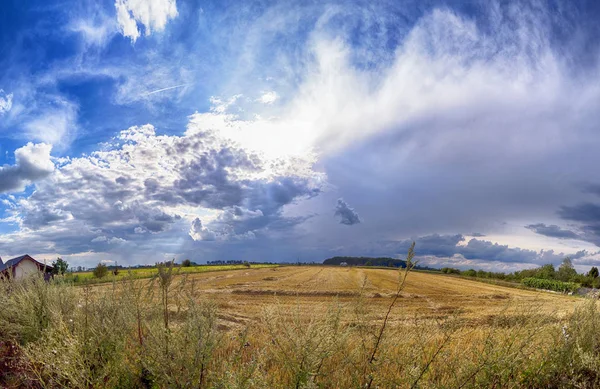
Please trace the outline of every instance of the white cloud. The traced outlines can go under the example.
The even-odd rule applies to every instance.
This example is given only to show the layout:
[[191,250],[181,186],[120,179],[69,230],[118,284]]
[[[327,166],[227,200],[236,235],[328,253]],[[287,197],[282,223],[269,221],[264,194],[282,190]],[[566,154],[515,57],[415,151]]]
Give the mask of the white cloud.
[[134,42],[140,37],[141,33],[138,23],[144,28],[144,32],[146,36],[150,35],[152,31],[163,31],[169,19],[174,19],[178,14],[176,4],[176,0],[115,0],[115,6],[117,14],[117,19],[121,32],[124,36],[128,37]]
[[5,113],[11,110],[12,106],[13,94],[6,94],[3,89],[0,89],[0,116],[1,116]]
[[259,99],[260,102],[267,105],[273,104],[279,97],[277,93],[274,91],[271,91],[264,93]]
[[54,165],[51,160],[50,153],[53,146],[45,144],[35,144],[29,143],[15,151],[15,157],[16,163],[12,166],[6,166],[0,167],[0,193],[12,191],[16,192],[24,190],[25,186],[33,182],[48,177],[54,170]]
[[230,108],[235,105],[238,100],[244,96],[242,94],[238,94],[229,98],[224,101],[221,97],[211,96],[210,100],[211,104],[211,111],[218,114],[223,114],[227,113]]
[[189,233],[190,237],[196,241],[214,241],[216,238],[216,234],[207,228],[203,226],[201,220],[197,217],[192,223]]
[[[320,193],[324,177],[312,169],[312,160],[271,160],[243,147],[222,134],[219,127],[202,127],[192,120],[183,136],[158,135],[152,125],[134,127],[123,131],[101,151],[94,152],[87,156],[65,160],[45,181],[40,182],[32,196],[21,199],[8,211],[21,230],[0,237],[0,246],[29,247],[31,252],[62,252],[70,254],[88,251],[107,252],[117,248],[124,251],[144,247],[155,255],[157,244],[163,249],[175,242],[181,243],[187,232],[192,239],[220,241],[250,239],[291,228],[303,222],[305,218],[284,216],[284,208],[302,199],[314,197]],[[220,121],[227,126],[232,119],[227,117]]]

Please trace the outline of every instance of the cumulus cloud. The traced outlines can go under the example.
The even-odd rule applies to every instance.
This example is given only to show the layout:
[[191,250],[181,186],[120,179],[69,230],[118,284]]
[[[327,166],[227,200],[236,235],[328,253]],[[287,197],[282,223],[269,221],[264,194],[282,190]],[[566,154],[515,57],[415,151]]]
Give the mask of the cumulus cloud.
[[117,16],[117,20],[122,34],[126,37],[129,37],[134,43],[141,34],[140,27],[142,27],[146,37],[154,31],[160,32],[164,29],[169,19],[174,19],[178,14],[176,0],[116,0],[115,5]]
[[[258,235],[267,236],[271,233],[287,230],[304,221],[307,217],[285,215],[285,207],[303,199],[311,198],[321,193],[322,175],[312,170],[312,160],[270,160],[240,146],[229,139],[222,137],[216,129],[198,127],[197,123],[191,122],[185,135],[179,136],[157,135],[154,127],[147,125],[124,130],[100,151],[93,152],[88,156],[64,160],[56,170],[40,183],[32,195],[17,202],[10,212],[22,230],[2,236],[0,246],[35,241],[38,247],[58,247],[66,253],[111,250],[116,244],[123,250],[174,239],[181,239],[187,227],[190,238],[197,241],[217,240],[221,241],[254,239]],[[18,160],[21,171],[32,172],[26,161],[19,150]],[[73,236],[73,231],[77,231],[77,240]],[[199,219],[198,213],[206,215]]]
[[197,217],[192,223],[189,234],[195,241],[205,240],[203,241],[214,241],[216,238],[216,234],[207,228],[203,226],[201,220]]
[[337,204],[335,210],[335,216],[340,217],[340,224],[348,225],[352,225],[357,224],[362,222],[357,212],[352,208],[341,198],[337,200]]
[[271,91],[264,93],[259,99],[260,102],[264,104],[272,104],[277,100],[279,96],[278,95],[275,91]]
[[16,192],[24,190],[25,186],[31,183],[49,176],[54,170],[54,165],[51,160],[50,153],[53,146],[46,144],[37,144],[29,143],[15,151],[15,165],[0,167],[0,193],[7,192]]
[[3,89],[0,89],[0,116],[1,116],[5,113],[11,110],[12,106],[13,94],[6,94]]

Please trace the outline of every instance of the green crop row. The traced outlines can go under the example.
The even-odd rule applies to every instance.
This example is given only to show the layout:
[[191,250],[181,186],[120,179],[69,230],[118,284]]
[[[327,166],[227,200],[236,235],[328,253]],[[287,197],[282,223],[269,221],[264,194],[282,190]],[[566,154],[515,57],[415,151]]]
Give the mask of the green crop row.
[[[64,274],[64,280],[72,282],[76,285],[81,284],[105,283],[115,281],[120,281],[126,279],[138,279],[151,278],[157,276],[158,272],[157,268],[120,269],[119,268],[118,275],[114,275],[111,268],[105,277],[99,278],[95,277],[92,271],[70,273]],[[175,274],[189,274],[210,272],[219,271],[234,270],[249,269],[243,265],[198,265],[187,267],[177,267],[174,271]],[[277,267],[279,265],[267,264],[251,264],[252,269]]]

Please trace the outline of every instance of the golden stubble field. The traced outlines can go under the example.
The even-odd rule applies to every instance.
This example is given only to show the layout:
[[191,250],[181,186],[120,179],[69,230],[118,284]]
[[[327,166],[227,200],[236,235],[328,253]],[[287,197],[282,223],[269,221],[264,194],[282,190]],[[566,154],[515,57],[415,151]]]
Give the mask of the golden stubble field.
[[[572,296],[494,285],[451,276],[424,272],[410,272],[395,305],[390,309],[403,272],[395,269],[312,266],[285,266],[188,274],[170,273],[161,268],[159,278],[115,280],[111,283],[77,286],[67,283],[46,284],[41,281],[18,286],[6,312],[22,313],[24,326],[13,329],[30,340],[23,350],[24,361],[32,372],[33,380],[49,383],[48,387],[102,387],[142,387],[152,381],[151,387],[260,388],[488,388],[597,387],[596,371],[600,368],[597,337],[600,320],[596,302]],[[23,310],[24,301],[36,302],[43,296],[48,313],[40,317],[48,321],[44,331],[32,332],[27,323],[37,323],[39,308]],[[15,322],[13,314],[6,314],[6,323]],[[13,377],[16,383],[24,376],[18,374]],[[58,355],[65,363],[54,363]]]
[[[398,285],[399,277],[404,272],[393,269],[370,269],[349,267],[283,266],[275,268],[234,270],[175,276],[174,285],[185,281],[185,288],[195,288],[197,298],[215,302],[218,308],[221,328],[236,329],[243,327],[263,316],[265,310],[274,307],[284,313],[309,317],[325,310],[333,304],[349,310],[361,300],[367,318],[375,323],[383,318]],[[505,316],[535,313],[558,319],[573,311],[580,298],[547,292],[527,290],[494,285],[450,276],[419,272],[411,272],[391,315],[390,324],[451,318],[468,327],[487,325],[500,315]],[[105,285],[97,288],[109,287]]]

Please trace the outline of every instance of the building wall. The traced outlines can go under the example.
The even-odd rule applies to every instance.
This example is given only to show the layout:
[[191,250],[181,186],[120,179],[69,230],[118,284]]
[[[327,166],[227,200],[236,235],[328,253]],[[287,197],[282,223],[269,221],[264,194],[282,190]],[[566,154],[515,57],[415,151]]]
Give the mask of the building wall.
[[39,270],[36,264],[32,261],[28,259],[25,259],[20,262],[17,265],[14,270],[15,279],[20,279],[32,274],[36,274]]

